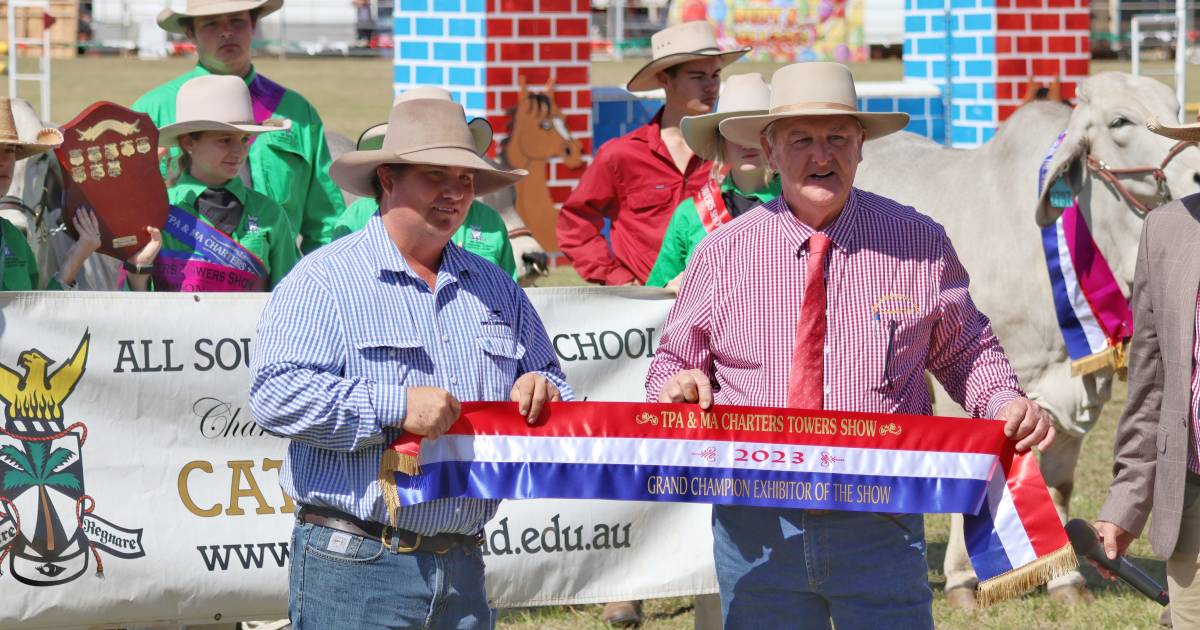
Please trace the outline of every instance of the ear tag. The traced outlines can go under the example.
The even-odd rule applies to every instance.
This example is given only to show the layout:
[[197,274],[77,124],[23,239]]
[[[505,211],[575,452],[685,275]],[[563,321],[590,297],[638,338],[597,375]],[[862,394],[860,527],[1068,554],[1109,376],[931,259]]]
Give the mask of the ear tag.
[[1062,177],[1056,179],[1051,187],[1049,195],[1049,202],[1052,207],[1063,209],[1069,207],[1074,199],[1074,194],[1066,184]]

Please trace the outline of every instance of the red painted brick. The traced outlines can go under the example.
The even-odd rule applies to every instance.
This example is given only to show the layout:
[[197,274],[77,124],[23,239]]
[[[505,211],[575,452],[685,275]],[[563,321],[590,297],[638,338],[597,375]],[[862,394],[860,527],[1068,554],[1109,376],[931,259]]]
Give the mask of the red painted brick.
[[498,59],[498,44],[492,42],[487,44],[487,62],[496,62]]
[[575,107],[582,108],[589,108],[592,106],[591,91],[590,89],[576,91],[575,98]]
[[556,84],[563,85],[589,85],[589,70],[588,66],[577,66],[573,67],[557,67],[555,73]]
[[568,180],[578,180],[582,175],[585,170],[583,166],[575,169],[567,168],[565,164],[558,163],[554,165],[554,179],[559,181]]
[[572,52],[573,46],[569,43],[540,43],[539,46],[538,56],[540,61],[568,61],[572,60]]
[[517,75],[525,77],[527,86],[535,87],[544,85],[551,77],[551,71],[549,67],[543,66],[533,66],[517,69]]
[[1027,29],[1027,22],[1026,15],[1022,13],[998,13],[996,22],[998,31],[1023,31]]
[[498,43],[500,60],[505,62],[522,61],[534,61],[534,48],[531,43],[509,42]]
[[[501,135],[505,134],[508,125],[510,121],[510,117],[506,115],[501,114],[499,115],[488,115],[488,121],[489,123],[495,131]],[[498,135],[496,139],[496,144],[499,144],[500,138]],[[514,103],[515,101],[515,93],[514,95]]]
[[1032,14],[1029,16],[1030,22],[1030,28],[1033,30],[1060,30],[1062,27],[1062,16],[1055,14]]
[[1066,76],[1079,77],[1087,77],[1090,73],[1090,59],[1083,59],[1066,60],[1064,63],[1064,73]]
[[1074,99],[1076,95],[1077,84],[1073,82],[1061,84],[1061,96],[1065,99]]
[[591,42],[582,42],[576,44],[576,60],[590,62],[591,56]]
[[1000,76],[1012,76],[1023,77],[1027,76],[1028,70],[1028,65],[1025,59],[1003,59],[997,61],[997,74]]
[[565,120],[568,130],[573,133],[586,133],[590,132],[589,116],[586,114],[575,114],[565,116]]
[[573,188],[572,186],[548,186],[552,199],[556,205],[560,205],[567,200]]
[[1016,0],[1015,4],[1017,8],[1032,9],[1041,8],[1045,7],[1044,6],[1043,0]]
[[1090,28],[1090,16],[1086,13],[1075,13],[1065,15],[1065,30],[1075,30],[1088,31]]
[[592,139],[590,136],[586,138],[578,138],[578,142],[580,143],[581,151],[582,155],[591,155],[593,152]]
[[591,9],[591,0],[576,0],[576,11],[581,14],[586,16],[590,15]]
[[1043,38],[1036,36],[1016,37],[1017,51],[1020,53],[1039,53],[1043,51]]
[[1004,121],[1014,113],[1018,107],[1017,105],[999,105],[998,109],[999,117],[1000,121]]
[[510,37],[513,33],[513,20],[509,19],[493,17],[487,17],[487,37]]
[[539,8],[542,13],[571,13],[575,4],[573,0],[539,0]]
[[1048,0],[1049,7],[1054,8],[1077,8],[1078,4],[1076,0]]
[[514,84],[514,79],[512,69],[507,67],[493,66],[486,69],[486,81],[489,86],[509,86]]
[[997,36],[995,39],[995,52],[999,54],[1010,53],[1013,49],[1013,38],[1004,36]]
[[1014,97],[1014,84],[1007,82],[998,82],[995,87],[995,95],[998,100],[1006,100]]
[[1088,35],[1083,35],[1078,38],[1078,46],[1077,50],[1080,52],[1090,52],[1090,44]]
[[1069,53],[1076,52],[1077,41],[1075,37],[1067,36],[1052,36],[1047,38],[1047,51],[1053,53]]
[[534,0],[499,0],[500,12],[530,12],[534,11]]
[[[516,90],[504,90],[499,92],[499,109],[506,111],[513,107],[515,107],[519,99],[519,92]],[[497,125],[493,124],[493,129],[497,128]]]
[[487,11],[489,15],[493,15],[497,12],[498,0],[487,0]]
[[588,35],[588,20],[585,18],[566,18],[560,17],[555,20],[555,34],[559,37],[583,37]]
[[1039,76],[1053,77],[1060,76],[1061,71],[1058,59],[1032,59],[1032,75]]
[[561,90],[556,88],[554,95],[556,104],[561,108],[569,108],[573,107],[573,102],[574,100],[572,91],[568,90]]
[[552,24],[550,19],[544,18],[523,18],[518,20],[518,34],[523,37],[539,37],[551,35],[552,29]]
[[1013,0],[996,0],[996,7],[1002,9],[1011,8],[1013,5]]

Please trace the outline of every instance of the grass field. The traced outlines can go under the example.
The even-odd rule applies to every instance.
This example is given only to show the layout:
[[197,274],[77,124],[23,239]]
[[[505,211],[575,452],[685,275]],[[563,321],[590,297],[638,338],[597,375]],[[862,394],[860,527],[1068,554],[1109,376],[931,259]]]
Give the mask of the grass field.
[[[948,517],[930,517],[927,522],[930,557],[930,582],[936,592],[934,611],[938,627],[976,630],[1018,628],[1126,629],[1155,627],[1160,608],[1123,587],[1102,582],[1090,567],[1084,570],[1096,598],[1093,604],[1070,609],[1056,606],[1039,593],[976,613],[947,611],[939,594],[943,580],[941,565],[947,539]],[[330,129],[353,138],[368,125],[385,120],[391,98],[391,64],[389,60],[292,60],[262,59],[256,63],[258,69],[278,82],[302,93],[316,106]],[[95,100],[109,100],[128,105],[146,90],[189,69],[193,62],[185,59],[149,62],[109,57],[54,61],[53,120],[63,123]],[[1091,519],[1096,515],[1109,482],[1114,428],[1123,401],[1124,387],[1120,385],[1098,428],[1088,437],[1077,480],[1073,515]],[[500,627],[524,630],[539,628],[600,628],[598,605],[503,611]],[[691,628],[693,621],[688,599],[648,601],[649,629]],[[604,85],[624,84],[640,61],[594,63],[593,84]],[[854,72],[858,80],[896,80],[902,77],[900,63],[894,61],[855,65]],[[1147,543],[1138,540],[1130,551],[1152,575],[1164,580],[1163,562],[1151,558]],[[537,284],[544,286],[580,283],[572,269],[560,269]],[[761,71],[769,75],[777,65],[741,64],[734,71]],[[1094,62],[1093,70],[1129,70],[1126,63]],[[1200,85],[1193,83],[1189,101],[1200,100]],[[23,87],[22,97],[35,93],[34,87]]]

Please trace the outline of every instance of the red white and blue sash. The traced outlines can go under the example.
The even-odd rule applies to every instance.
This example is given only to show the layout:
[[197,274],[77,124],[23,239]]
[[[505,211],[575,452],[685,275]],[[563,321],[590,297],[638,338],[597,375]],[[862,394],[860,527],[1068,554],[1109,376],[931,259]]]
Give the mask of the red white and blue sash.
[[597,499],[678,502],[899,513],[964,513],[967,522],[966,537],[985,602],[1011,597],[1075,567],[1075,558],[1032,453],[1017,456],[999,421],[749,407],[718,407],[703,413],[694,405],[574,402],[551,404],[548,419],[530,428],[512,403],[463,403],[461,418],[440,439],[424,442],[408,433],[386,450],[379,477],[390,510],[450,496],[489,499]]
[[256,256],[235,240],[191,213],[173,204],[169,210],[164,231],[183,244],[184,250],[163,250],[156,259],[152,277],[157,291],[191,292],[255,292],[266,291],[269,274],[266,265]]
[[[1110,367],[1120,370],[1124,367],[1124,347],[1132,334],[1133,322],[1130,307],[1107,262],[1092,237],[1074,196],[1067,191],[1066,204],[1060,218],[1053,224],[1042,228],[1042,240],[1057,318],[1075,374],[1086,374]],[[1046,171],[1049,161],[1062,142],[1065,132],[1056,140],[1042,164],[1039,174],[1039,192],[1046,186],[1061,186],[1060,182],[1045,182]]]

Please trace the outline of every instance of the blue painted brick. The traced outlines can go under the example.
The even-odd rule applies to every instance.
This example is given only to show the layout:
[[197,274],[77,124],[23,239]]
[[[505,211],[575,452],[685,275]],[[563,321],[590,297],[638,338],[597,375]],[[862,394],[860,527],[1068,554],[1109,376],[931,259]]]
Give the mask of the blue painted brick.
[[400,0],[400,10],[403,12],[425,12],[429,10],[428,0]]
[[940,79],[946,77],[946,63],[943,61],[933,61],[931,64],[931,77]]
[[978,38],[974,37],[952,37],[952,52],[955,54],[974,54],[978,52]]
[[977,0],[951,0],[951,9],[968,9],[977,7]]
[[434,43],[434,59],[441,61],[460,61],[462,57],[462,45],[458,43]]
[[393,25],[393,32],[394,36],[408,36],[411,32],[411,18],[395,18]]
[[919,10],[937,10],[945,8],[943,0],[916,0],[916,8]]
[[905,0],[905,10],[909,12],[915,10],[915,0]]
[[[945,32],[946,28],[946,20],[945,15],[932,15],[930,18],[930,31]],[[957,30],[959,27],[959,16],[955,15],[952,15],[950,21],[951,30]]]
[[465,11],[472,13],[478,13],[482,14],[487,12],[487,5],[486,0],[466,0],[466,4]]
[[954,83],[952,92],[954,99],[977,99],[979,96],[978,89],[978,85],[974,83]]
[[894,98],[886,97],[865,98],[863,104],[867,112],[892,112],[896,111],[895,107]]
[[904,76],[907,78],[928,78],[929,74],[929,63],[925,61],[914,61],[904,60]]
[[486,61],[486,51],[485,44],[475,43],[468,43],[466,46],[466,60],[474,62],[482,61]]
[[965,75],[969,77],[991,77],[994,75],[993,62],[989,60],[978,60],[976,61],[969,61],[965,62]]
[[980,98],[985,99],[995,99],[995,83],[990,82],[986,82],[980,85]]
[[960,120],[964,119],[964,109],[962,105],[954,105],[951,107],[952,117],[955,120]]
[[443,82],[443,69],[439,67],[423,66],[418,66],[415,70],[415,83],[423,85],[441,85]]
[[472,68],[448,68],[448,83],[453,86],[473,86],[477,85],[476,76],[476,71]]
[[982,141],[986,142],[990,141],[996,132],[996,127],[986,127],[982,129]]
[[462,9],[462,4],[461,0],[434,0],[434,10],[438,12],[460,12]]
[[415,28],[417,36],[434,36],[439,37],[444,34],[444,21],[439,18],[415,18]]
[[991,121],[995,120],[995,111],[993,106],[987,105],[973,105],[965,107],[965,119],[975,121]]
[[486,102],[485,93],[481,92],[466,92],[466,107],[469,109],[476,109],[481,110],[486,107]]
[[413,42],[401,42],[400,47],[400,58],[408,60],[427,60],[429,57],[429,47],[427,43],[421,42]]
[[924,136],[929,136],[929,127],[930,123],[928,121],[920,119],[911,119],[908,125],[906,126],[906,130]]
[[928,28],[928,20],[926,16],[922,15],[909,15],[904,18],[905,32],[910,34],[927,32]]
[[980,54],[995,54],[995,36],[985,36],[980,38]]
[[933,118],[944,118],[945,108],[945,104],[940,96],[928,99],[929,115]]
[[907,57],[913,54],[914,42],[912,39],[908,39],[906,38],[903,45],[903,56]]
[[994,29],[994,25],[993,16],[989,14],[972,14],[963,16],[963,29],[971,31],[990,31]]
[[979,0],[979,4],[980,8],[995,8],[996,6],[995,0]]
[[394,65],[394,83],[411,83],[411,70],[410,66],[404,65]]
[[909,98],[901,98],[897,99],[897,109],[901,112],[907,113],[911,116],[923,116],[927,114],[928,104],[931,99],[922,97],[913,97]]
[[917,54],[922,55],[944,55],[946,50],[945,42],[945,38],[938,37],[936,38],[921,39],[916,42]]
[[448,29],[449,35],[459,37],[474,37],[476,33],[475,25],[477,20],[469,19],[450,19],[448,22]]
[[978,144],[978,136],[976,128],[961,126],[954,126],[952,133],[952,140],[954,144]]

